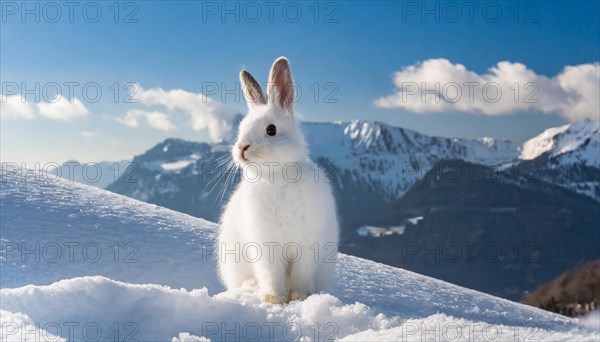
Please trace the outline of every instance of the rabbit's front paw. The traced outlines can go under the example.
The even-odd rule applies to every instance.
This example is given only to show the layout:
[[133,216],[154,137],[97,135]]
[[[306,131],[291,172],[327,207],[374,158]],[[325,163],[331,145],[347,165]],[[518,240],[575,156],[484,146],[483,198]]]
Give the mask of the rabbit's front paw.
[[269,294],[263,294],[262,293],[261,298],[264,302],[267,302],[273,304],[284,304],[289,302],[289,298],[286,296],[275,295]]
[[297,300],[301,301],[306,299],[308,296],[308,294],[303,293],[296,291],[291,291],[290,296],[290,301],[294,301]]

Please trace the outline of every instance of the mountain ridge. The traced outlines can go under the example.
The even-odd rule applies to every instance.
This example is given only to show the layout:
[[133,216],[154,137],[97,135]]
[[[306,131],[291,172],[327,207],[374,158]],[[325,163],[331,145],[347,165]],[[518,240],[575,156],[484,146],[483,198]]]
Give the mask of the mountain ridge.
[[[585,120],[557,130],[551,137],[546,131],[522,145],[528,148],[523,152],[521,146],[506,140],[498,140],[491,138],[469,139],[433,137],[411,130],[375,121],[353,120],[328,123],[303,123],[302,128],[307,138],[312,158],[316,161],[322,161],[330,171],[346,175],[366,190],[381,194],[384,200],[389,201],[398,199],[438,161],[446,159],[459,159],[484,165],[496,167],[500,169],[517,166],[524,163],[534,165],[541,172],[551,172],[563,166],[568,167],[583,165],[586,169],[583,175],[577,179],[577,184],[571,184],[566,176],[541,178],[600,200],[600,183],[592,177],[597,168],[600,175],[600,162],[592,153],[600,148],[598,129],[599,121]],[[186,158],[189,162],[180,164],[178,169],[182,169],[201,159],[206,162],[205,158],[194,157],[195,154],[218,154],[217,161],[228,160],[228,144],[212,144],[186,141],[179,139],[167,139],[140,155],[135,157],[133,161],[142,169],[147,162],[175,161],[177,157]],[[578,139],[589,143],[571,144],[571,149],[555,156],[549,151],[548,142],[570,128],[580,126],[586,127],[595,126]],[[132,190],[125,187],[113,186],[109,188],[119,193],[132,194]],[[168,145],[176,151],[161,151]],[[532,147],[536,141],[543,146],[537,148]],[[561,162],[567,157],[574,159],[569,162]],[[161,171],[159,165],[154,165],[153,169]],[[580,147],[586,150],[578,154]],[[198,166],[194,172],[202,172]],[[524,157],[529,159],[518,159]]]

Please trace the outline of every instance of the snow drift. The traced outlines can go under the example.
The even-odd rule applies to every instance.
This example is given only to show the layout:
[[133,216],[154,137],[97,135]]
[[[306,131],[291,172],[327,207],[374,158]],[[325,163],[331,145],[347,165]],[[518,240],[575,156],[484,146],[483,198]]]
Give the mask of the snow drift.
[[217,278],[212,250],[216,224],[88,186],[48,177],[42,179],[24,172],[1,173],[0,209],[1,239],[0,252],[1,340],[109,340],[113,341],[288,340],[417,340],[494,341],[534,339],[541,340],[599,340],[600,333],[572,319],[460,287],[414,273],[346,255],[340,255],[336,273],[338,282],[328,293],[314,294],[304,301],[281,305],[264,304],[249,286],[225,293]]

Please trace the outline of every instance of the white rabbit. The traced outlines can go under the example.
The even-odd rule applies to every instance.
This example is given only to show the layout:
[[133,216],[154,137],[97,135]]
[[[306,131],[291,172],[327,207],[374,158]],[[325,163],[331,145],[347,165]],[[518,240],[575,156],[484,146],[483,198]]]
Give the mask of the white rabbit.
[[304,138],[293,117],[294,85],[288,60],[281,56],[273,64],[269,75],[268,92],[268,102],[256,80],[245,70],[241,71],[240,80],[250,111],[240,124],[238,138],[231,151],[234,160],[242,169],[242,179],[225,208],[221,218],[220,231],[217,243],[217,261],[221,280],[228,289],[236,288],[247,282],[254,282],[258,287],[261,299],[274,304],[285,303],[291,300],[304,299],[309,295],[327,289],[335,272],[339,231],[334,197],[325,172],[310,160]]

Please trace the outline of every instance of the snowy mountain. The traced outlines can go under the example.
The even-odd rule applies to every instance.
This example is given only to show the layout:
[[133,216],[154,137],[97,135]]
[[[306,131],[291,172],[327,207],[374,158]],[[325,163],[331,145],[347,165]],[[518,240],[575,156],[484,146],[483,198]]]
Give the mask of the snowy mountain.
[[600,201],[600,121],[592,121],[587,119],[576,123],[546,130],[538,136],[525,142],[522,147],[520,157],[523,161],[518,167],[540,179],[562,186]]
[[325,159],[339,174],[348,175],[356,182],[364,185],[367,189],[383,195],[386,200],[398,199],[439,160],[458,159],[485,165],[499,165],[516,160],[519,154],[517,145],[507,141],[498,141],[492,138],[485,138],[474,140],[454,138],[432,137],[413,131],[378,122],[353,120],[349,122],[323,123],[306,123],[303,128],[314,160]]
[[535,159],[545,154],[552,158],[557,160],[557,164],[575,164],[579,163],[593,167],[600,168],[600,121],[594,121],[587,119],[568,125],[548,129],[539,135],[525,142],[522,147],[521,152],[520,159],[525,160],[530,160]]
[[[356,120],[348,122],[324,123],[305,123],[303,127],[311,152],[312,158],[325,167],[337,187],[343,191],[342,201],[350,197],[349,208],[360,207],[353,198],[357,197],[367,199],[366,203],[384,203],[399,199],[439,161],[456,159],[501,169],[512,167],[523,173],[529,173],[535,168],[537,177],[600,200],[600,135],[597,130],[600,122],[586,120],[570,125],[549,130],[521,145],[507,141],[499,141],[492,138],[484,138],[476,140],[427,136],[417,132],[377,122]],[[149,202],[161,205],[197,216],[216,219],[223,201],[232,187],[223,185],[230,161],[228,145],[189,142],[177,139],[168,139],[133,160],[137,172],[126,181],[122,178],[107,188],[112,191]]]
[[216,227],[213,223],[88,186],[60,180],[50,182],[26,178],[13,173],[4,175],[0,195],[1,253],[0,292],[1,341],[32,339],[43,340],[120,340],[161,341],[239,340],[328,339],[357,340],[422,340],[426,339],[463,341],[482,340],[493,336],[495,340],[512,340],[526,338],[549,341],[571,340],[598,341],[600,333],[579,321],[481,293],[407,271],[346,255],[340,255],[336,273],[337,283],[329,292],[310,296],[307,300],[283,305],[262,304],[251,287],[223,293],[217,278],[212,251]]
[[[385,203],[399,198],[438,161],[448,159],[460,159],[486,165],[500,165],[516,161],[519,155],[519,146],[508,141],[499,141],[489,138],[475,140],[433,137],[377,122],[365,121],[330,123],[304,123],[303,128],[314,160],[318,161],[328,172],[336,187],[343,190],[342,199],[363,198],[369,203]],[[106,188],[111,191],[194,215],[214,220],[218,218],[220,209],[232,186],[224,186],[227,175],[226,170],[230,165],[229,146],[224,144],[211,144],[190,142],[177,139],[168,139],[131,161],[137,166],[137,173],[127,181],[120,179]],[[350,200],[349,207],[356,206],[355,200]]]

